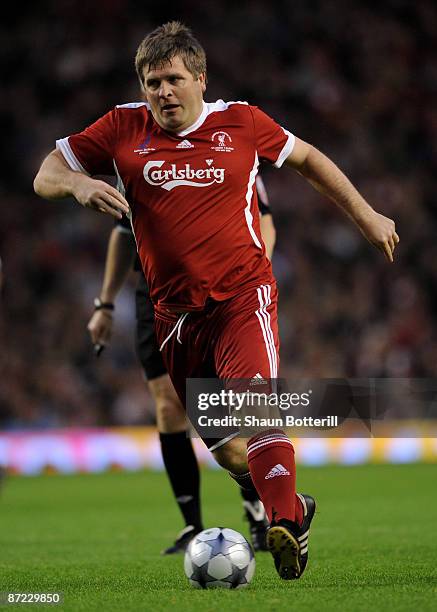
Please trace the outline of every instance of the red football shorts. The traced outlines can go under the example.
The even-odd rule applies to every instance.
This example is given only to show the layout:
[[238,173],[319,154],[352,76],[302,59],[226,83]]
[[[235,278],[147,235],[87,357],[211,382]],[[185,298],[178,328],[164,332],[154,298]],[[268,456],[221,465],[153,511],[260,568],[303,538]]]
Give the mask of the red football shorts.
[[[186,378],[218,378],[223,380],[236,379],[262,380],[277,379],[279,363],[279,343],[277,317],[277,290],[275,282],[242,290],[240,294],[224,301],[208,300],[203,311],[197,312],[181,313],[172,313],[155,308],[155,330],[164,361],[177,393],[185,407],[186,401]],[[212,448],[211,439],[207,440],[207,447]]]

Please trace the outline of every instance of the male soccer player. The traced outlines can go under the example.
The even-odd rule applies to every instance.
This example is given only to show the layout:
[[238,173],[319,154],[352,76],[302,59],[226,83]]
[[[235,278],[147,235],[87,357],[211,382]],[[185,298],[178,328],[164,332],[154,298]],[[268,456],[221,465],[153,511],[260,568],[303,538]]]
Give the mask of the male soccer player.
[[[132,267],[139,272],[136,293],[136,339],[137,353],[155,405],[162,456],[175,498],[185,522],[185,526],[172,546],[162,552],[169,554],[184,551],[195,534],[203,530],[201,515],[199,487],[200,477],[198,465],[191,441],[187,436],[187,424],[184,410],[167,373],[155,336],[153,307],[144,275],[140,272],[141,266],[136,255],[136,248],[129,220],[125,216],[115,224],[109,239],[102,287],[99,298],[95,299],[95,310],[89,322],[88,327],[94,346],[100,350],[110,341],[113,320],[114,302]],[[268,525],[263,506],[255,492],[240,488],[246,518],[249,524],[252,545],[255,551],[266,550],[266,530]],[[266,254],[271,260],[275,239],[275,231],[266,191],[261,176],[257,176],[256,183],[260,216],[261,233],[266,249]]]
[[[138,250],[155,308],[156,332],[165,363],[179,397],[184,404],[186,378],[251,379],[259,374],[263,380],[277,378],[278,366],[277,289],[260,235],[254,185],[260,159],[279,167],[289,164],[336,204],[353,220],[365,237],[392,261],[398,239],[393,221],[376,212],[357,191],[337,166],[317,149],[288,132],[258,108],[245,103],[225,102],[204,103],[203,96],[206,89],[206,57],[202,47],[187,28],[174,21],[156,29],[141,42],[136,55],[136,68],[147,102],[118,106],[82,132],[58,141],[57,148],[45,159],[33,185],[37,193],[49,199],[74,196],[81,205],[117,216],[130,213]],[[246,489],[256,489],[270,519],[267,542],[281,579],[299,579],[307,565],[309,529],[316,505],[312,496],[296,494],[296,476],[293,445],[282,430],[269,430],[244,441],[237,433],[207,444],[217,460]],[[107,174],[114,171],[122,193],[89,175]]]

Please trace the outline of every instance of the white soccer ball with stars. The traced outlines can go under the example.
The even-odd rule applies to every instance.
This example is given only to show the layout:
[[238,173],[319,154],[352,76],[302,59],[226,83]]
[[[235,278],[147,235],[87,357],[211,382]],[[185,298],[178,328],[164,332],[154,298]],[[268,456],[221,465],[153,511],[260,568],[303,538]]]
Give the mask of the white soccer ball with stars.
[[187,548],[184,560],[184,569],[186,575],[193,586],[200,589],[215,588],[215,587],[232,589],[245,587],[250,583],[255,571],[255,560],[252,548],[243,535],[233,529],[216,527],[205,530],[194,537]]

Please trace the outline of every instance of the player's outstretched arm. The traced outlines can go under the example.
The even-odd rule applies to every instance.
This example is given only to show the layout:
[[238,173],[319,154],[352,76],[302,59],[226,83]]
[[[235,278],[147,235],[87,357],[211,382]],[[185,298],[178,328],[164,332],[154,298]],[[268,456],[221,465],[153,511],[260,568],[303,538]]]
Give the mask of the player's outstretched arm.
[[54,150],[44,160],[39,171],[34,180],[34,189],[37,194],[46,199],[60,199],[73,196],[82,206],[112,215],[117,218],[121,218],[123,213],[129,213],[129,206],[124,197],[113,187],[104,181],[94,179],[82,173],[71,170],[60,151]]
[[286,160],[286,163],[294,168],[303,176],[319,191],[332,200],[346,212],[356,224],[367,240],[382,251],[390,262],[393,262],[393,253],[399,241],[394,221],[376,212],[363,198],[349,180],[331,160],[313,146],[297,138],[292,152]]
[[[113,304],[131,269],[136,253],[135,243],[131,234],[123,231],[117,226],[112,231],[109,239],[102,288],[100,294],[100,300],[102,304]],[[103,347],[109,342],[112,333],[113,315],[113,309],[109,308],[100,308],[95,310],[89,322],[87,327],[94,345],[99,345]]]

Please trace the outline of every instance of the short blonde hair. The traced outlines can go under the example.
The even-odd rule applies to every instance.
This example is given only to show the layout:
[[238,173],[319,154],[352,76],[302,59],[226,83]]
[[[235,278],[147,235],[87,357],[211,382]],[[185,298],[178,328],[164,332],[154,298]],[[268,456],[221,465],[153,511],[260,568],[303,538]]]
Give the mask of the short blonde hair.
[[156,68],[166,64],[175,56],[181,56],[185,66],[196,80],[200,74],[206,73],[206,55],[204,49],[193,35],[190,29],[178,21],[171,21],[157,28],[143,39],[137,50],[135,61],[135,68],[141,84],[144,88],[144,79],[143,72],[145,67]]

